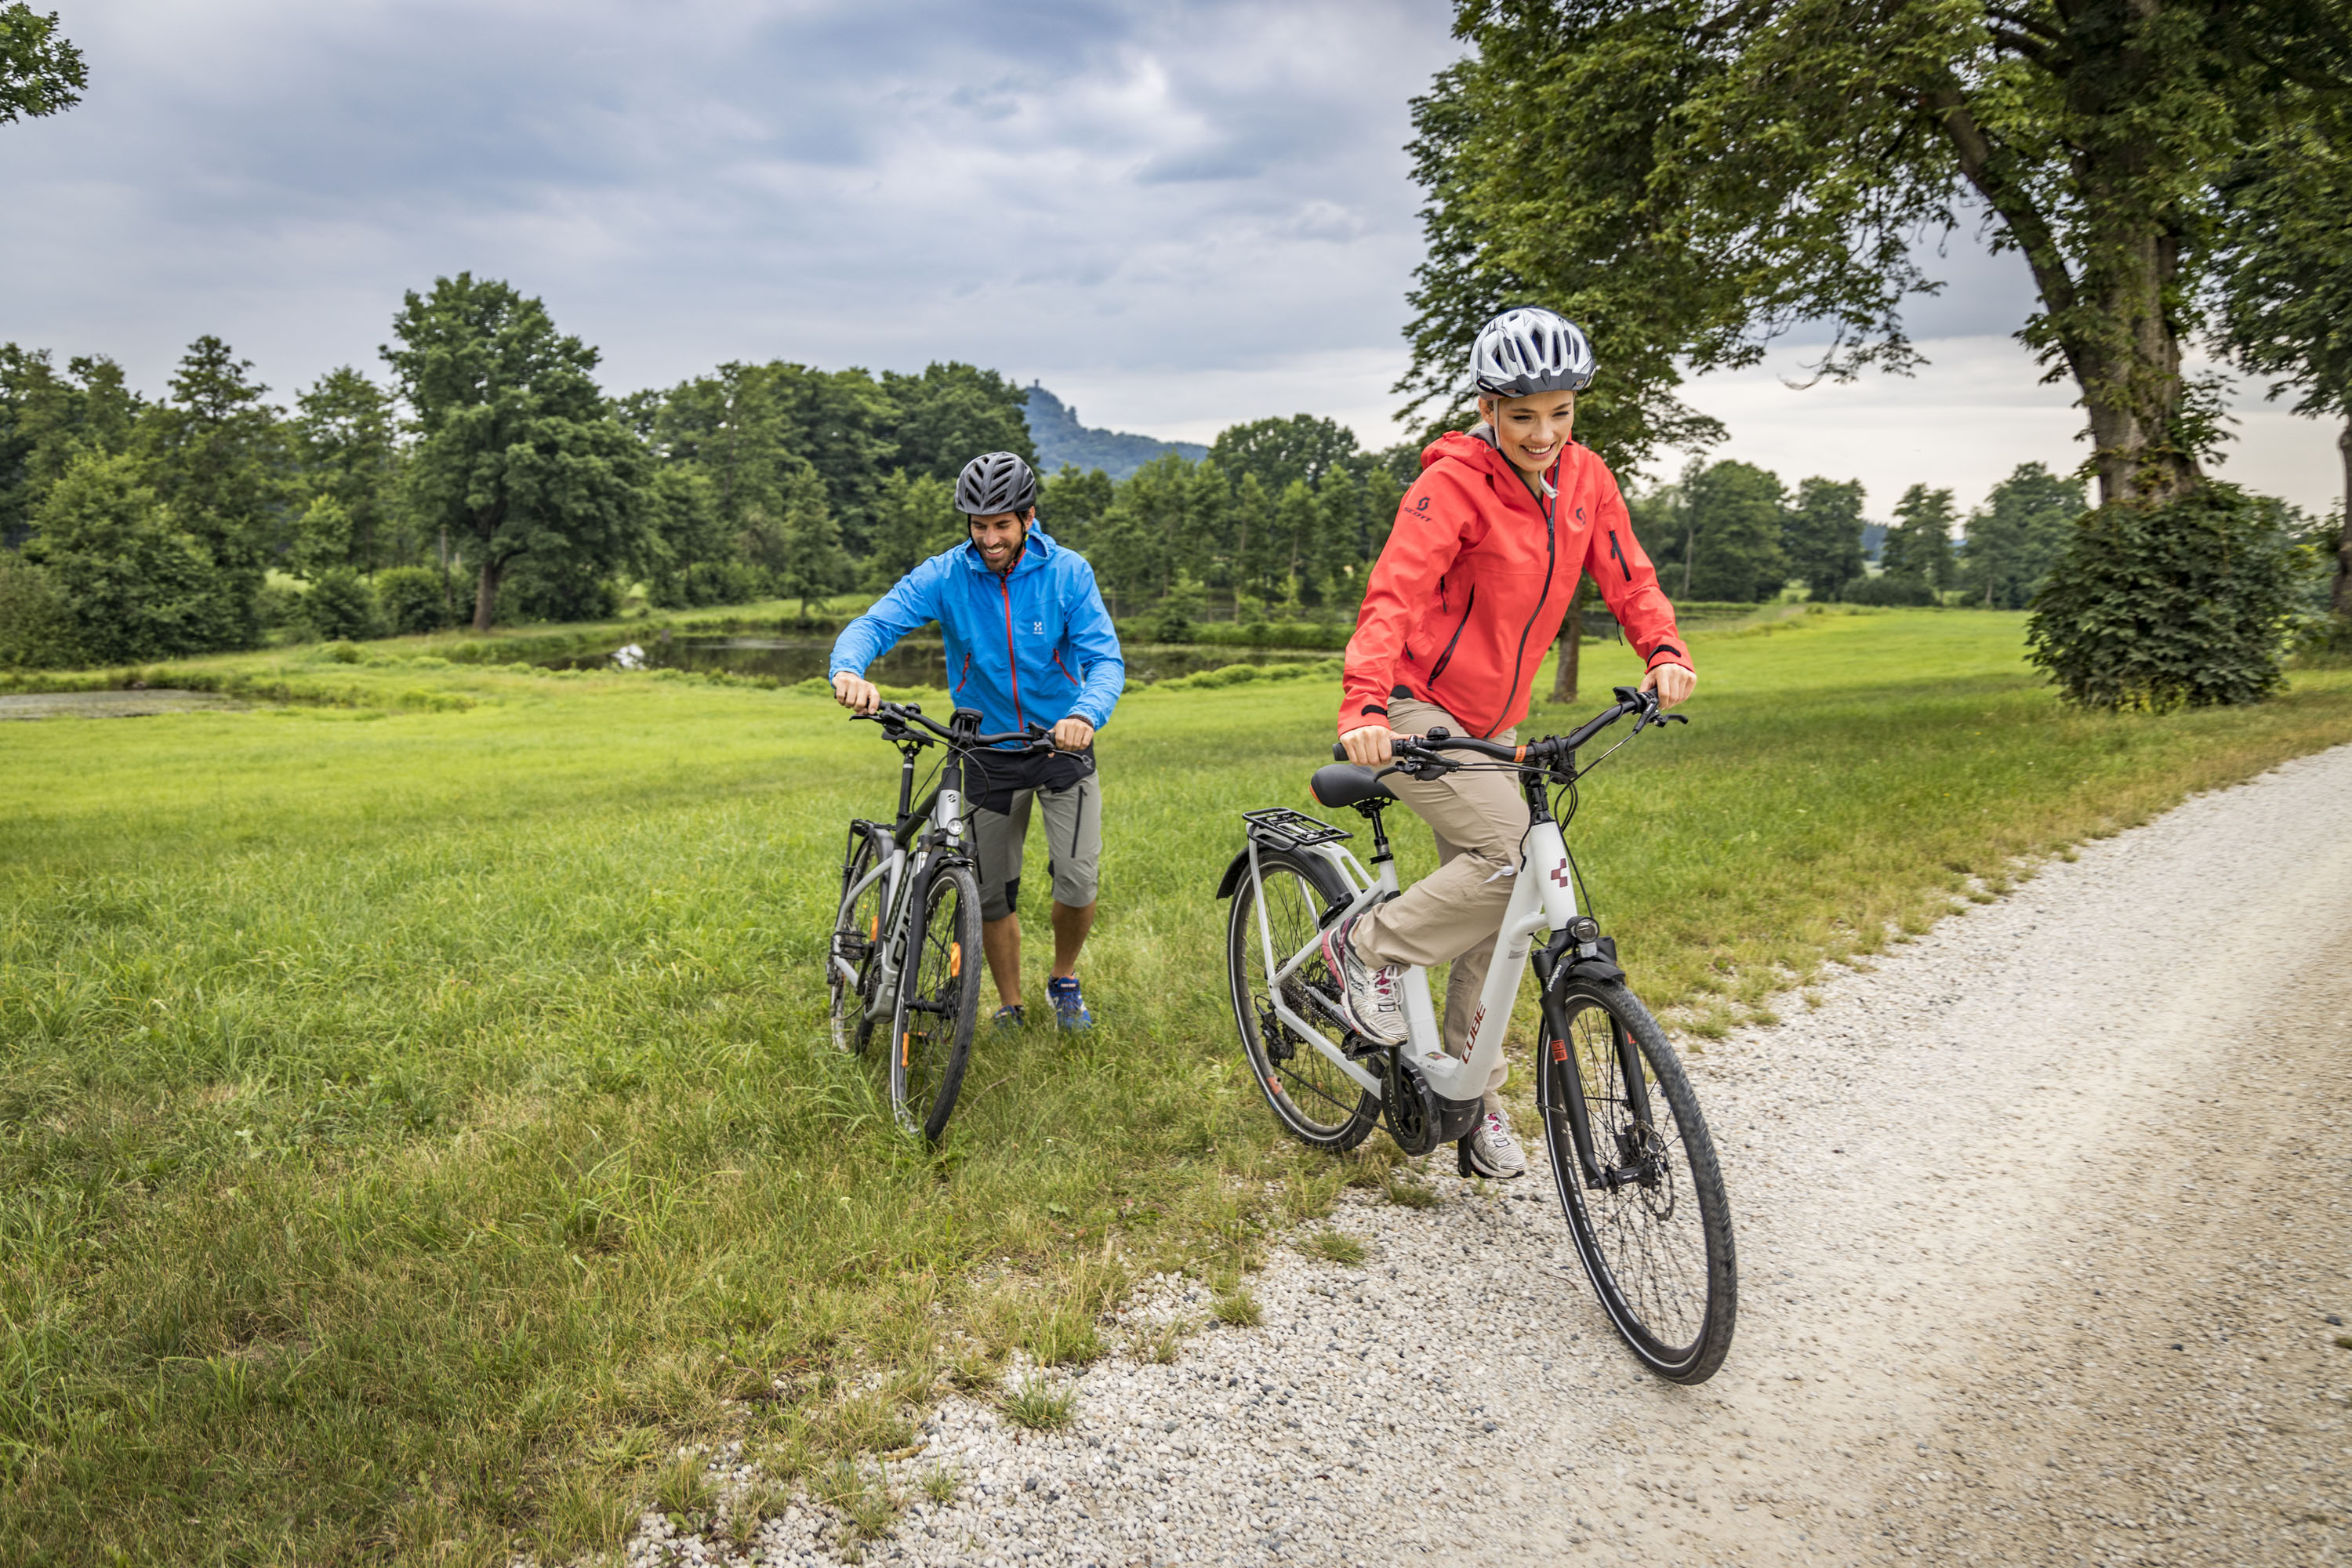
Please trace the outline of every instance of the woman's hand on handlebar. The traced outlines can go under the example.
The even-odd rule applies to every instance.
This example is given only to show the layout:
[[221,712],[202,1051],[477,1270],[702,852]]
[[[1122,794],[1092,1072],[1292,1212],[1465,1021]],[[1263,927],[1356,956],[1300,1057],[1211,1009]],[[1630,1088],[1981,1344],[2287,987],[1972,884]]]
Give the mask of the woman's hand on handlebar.
[[856,712],[870,714],[877,710],[881,701],[880,693],[874,684],[849,671],[843,671],[833,675],[831,684],[837,703]]
[[1061,751],[1071,752],[1082,751],[1091,743],[1096,732],[1093,725],[1082,717],[1072,715],[1058,721],[1052,728],[1051,735],[1055,746]]
[[1650,668],[1639,689],[1644,690],[1656,689],[1661,709],[1670,709],[1687,700],[1696,689],[1696,676],[1688,667],[1673,663],[1663,663]]
[[1339,743],[1349,762],[1360,766],[1377,767],[1389,763],[1393,758],[1392,743],[1399,736],[1384,725],[1371,725],[1347,731],[1339,737]]

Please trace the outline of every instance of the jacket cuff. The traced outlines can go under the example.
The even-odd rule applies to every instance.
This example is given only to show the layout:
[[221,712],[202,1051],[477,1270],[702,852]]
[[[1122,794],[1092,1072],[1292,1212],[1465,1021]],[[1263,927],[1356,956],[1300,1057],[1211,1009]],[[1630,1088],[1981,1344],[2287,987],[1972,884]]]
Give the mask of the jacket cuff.
[[1645,667],[1653,667],[1663,658],[1667,658],[1686,668],[1690,667],[1689,656],[1685,651],[1672,644],[1663,643],[1649,655]]

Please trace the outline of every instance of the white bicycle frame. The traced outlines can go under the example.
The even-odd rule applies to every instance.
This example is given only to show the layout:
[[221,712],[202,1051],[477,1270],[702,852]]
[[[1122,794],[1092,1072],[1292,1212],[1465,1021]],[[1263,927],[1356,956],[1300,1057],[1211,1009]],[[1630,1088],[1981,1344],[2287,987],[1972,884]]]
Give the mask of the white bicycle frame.
[[[1561,829],[1556,821],[1533,823],[1523,843],[1525,855],[1498,928],[1496,953],[1472,1024],[1468,1056],[1459,1059],[1445,1052],[1424,966],[1407,966],[1402,975],[1407,1040],[1399,1049],[1438,1096],[1460,1102],[1481,1095],[1502,1057],[1504,1038],[1533,942],[1538,934],[1564,929],[1579,915],[1573,877]],[[1268,976],[1267,997],[1281,1023],[1376,1098],[1384,1094],[1383,1080],[1329,1036],[1329,1024],[1302,1016],[1286,1004],[1285,984],[1303,965],[1321,963],[1321,934],[1285,959],[1276,954],[1260,879],[1260,837],[1252,832],[1246,841],[1262,950]],[[1382,860],[1377,876],[1335,841],[1292,849],[1319,858],[1340,873],[1356,893],[1340,918],[1350,918],[1400,890],[1392,859]]]

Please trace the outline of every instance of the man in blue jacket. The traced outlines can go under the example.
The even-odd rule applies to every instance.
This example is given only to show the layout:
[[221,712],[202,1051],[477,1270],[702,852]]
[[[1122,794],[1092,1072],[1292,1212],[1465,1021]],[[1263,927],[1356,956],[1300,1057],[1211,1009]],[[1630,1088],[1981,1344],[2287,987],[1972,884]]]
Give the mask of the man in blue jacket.
[[1015,1027],[1024,1021],[1017,905],[1024,846],[1033,803],[1045,817],[1054,905],[1055,961],[1046,990],[1060,1026],[1087,1028],[1093,1022],[1074,972],[1096,910],[1101,831],[1100,789],[1091,742],[1124,689],[1124,666],[1117,637],[1087,562],[1034,527],[1037,485],[1032,468],[1013,453],[995,452],[971,459],[959,477],[955,506],[967,516],[969,540],[920,563],[839,635],[830,658],[836,700],[856,711],[874,711],[880,696],[863,672],[912,630],[937,620],[944,635],[949,689],[957,706],[980,710],[984,731],[1008,731],[1032,722],[1049,723],[1058,750],[1046,757],[992,753],[977,758],[985,786],[971,790],[987,963],[1002,1000],[996,1026]]

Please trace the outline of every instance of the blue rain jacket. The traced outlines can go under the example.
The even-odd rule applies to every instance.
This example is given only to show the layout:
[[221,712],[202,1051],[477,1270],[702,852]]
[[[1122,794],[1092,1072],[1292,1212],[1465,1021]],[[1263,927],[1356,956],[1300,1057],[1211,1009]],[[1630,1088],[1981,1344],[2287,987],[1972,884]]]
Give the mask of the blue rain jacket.
[[984,731],[1013,731],[1030,721],[1048,726],[1075,714],[1099,730],[1106,725],[1124,688],[1125,667],[1115,630],[1088,563],[1033,524],[1018,563],[1003,577],[990,570],[969,540],[917,565],[872,607],[844,628],[831,651],[830,674],[864,674],[869,665],[925,623],[938,621],[944,635],[949,690],[957,705],[980,710]]

